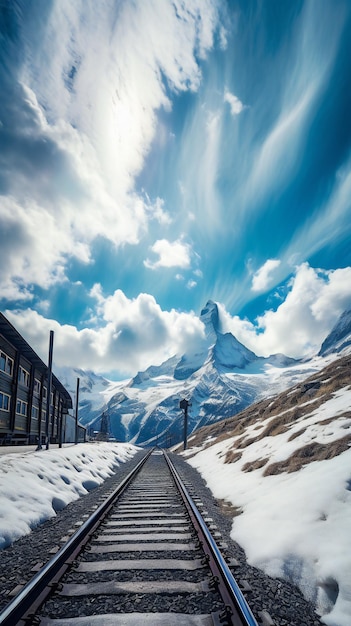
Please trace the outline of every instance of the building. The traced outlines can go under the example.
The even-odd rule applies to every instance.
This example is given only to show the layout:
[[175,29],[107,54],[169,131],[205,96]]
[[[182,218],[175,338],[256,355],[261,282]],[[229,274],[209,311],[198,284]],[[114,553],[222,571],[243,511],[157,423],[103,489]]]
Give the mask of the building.
[[[48,376],[48,367],[4,316],[0,312],[0,444],[11,443],[44,443],[46,439],[46,431]],[[56,377],[52,374],[52,379],[48,428],[49,442],[54,443],[61,443],[64,439],[64,427],[68,412],[72,407],[72,399],[68,392]]]
[[78,428],[76,433],[76,420],[74,416],[69,414],[65,414],[63,422],[63,427],[62,441],[68,443],[75,443],[77,438],[77,443],[81,443],[86,442],[87,438],[87,428],[78,423]]

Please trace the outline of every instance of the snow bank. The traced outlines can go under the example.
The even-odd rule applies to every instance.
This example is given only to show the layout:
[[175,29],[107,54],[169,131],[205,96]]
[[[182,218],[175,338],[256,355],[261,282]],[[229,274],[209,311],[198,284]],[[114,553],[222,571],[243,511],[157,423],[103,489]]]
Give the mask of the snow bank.
[[70,503],[98,486],[108,477],[113,475],[117,467],[134,456],[138,448],[129,444],[100,442],[92,444],[81,444],[64,448],[4,455],[0,457],[0,548],[4,548],[20,537],[27,534],[35,527],[53,516]]

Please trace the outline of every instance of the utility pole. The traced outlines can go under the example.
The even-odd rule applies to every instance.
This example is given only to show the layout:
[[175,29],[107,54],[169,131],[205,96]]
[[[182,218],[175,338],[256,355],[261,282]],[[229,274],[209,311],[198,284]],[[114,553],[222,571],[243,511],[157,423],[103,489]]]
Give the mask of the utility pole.
[[50,449],[49,448],[49,439],[50,439],[49,435],[50,417],[51,399],[52,377],[52,367],[53,349],[54,335],[54,331],[51,330],[50,333],[49,348],[48,371],[48,378],[47,395],[46,418],[46,431],[45,435],[46,441],[46,450]]
[[188,400],[184,399],[180,401],[180,408],[184,410],[184,445],[183,449],[186,450],[187,448],[187,440],[188,420],[188,407],[192,405],[191,404]]
[[76,393],[76,397],[75,416],[75,444],[78,444],[78,417],[79,397],[79,393],[80,379],[78,376],[77,380]]

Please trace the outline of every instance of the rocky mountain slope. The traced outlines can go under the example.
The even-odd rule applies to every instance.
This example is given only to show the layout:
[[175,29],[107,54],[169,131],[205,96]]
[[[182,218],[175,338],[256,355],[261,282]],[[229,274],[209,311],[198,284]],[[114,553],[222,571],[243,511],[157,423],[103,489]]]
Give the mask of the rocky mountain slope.
[[325,356],[334,353],[341,353],[351,346],[351,310],[343,312],[338,322],[331,332],[322,344],[319,354],[321,356]]
[[[118,440],[141,444],[157,443],[166,446],[182,441],[184,416],[179,406],[180,400],[185,399],[190,402],[188,432],[191,433],[202,426],[215,423],[238,413],[258,400],[277,394],[321,369],[327,361],[336,358],[338,350],[345,351],[351,342],[351,312],[346,312],[323,344],[319,355],[313,359],[302,361],[295,360],[282,355],[273,355],[267,358],[259,357],[249,350],[230,333],[222,333],[217,305],[210,300],[200,314],[205,330],[205,338],[197,351],[173,357],[158,366],[151,366],[128,381],[113,383],[91,372],[74,371],[74,375],[81,378],[80,391],[79,420],[92,431],[99,430],[102,414],[108,415],[111,435]],[[57,374],[73,395],[75,388],[71,372],[62,370]]]

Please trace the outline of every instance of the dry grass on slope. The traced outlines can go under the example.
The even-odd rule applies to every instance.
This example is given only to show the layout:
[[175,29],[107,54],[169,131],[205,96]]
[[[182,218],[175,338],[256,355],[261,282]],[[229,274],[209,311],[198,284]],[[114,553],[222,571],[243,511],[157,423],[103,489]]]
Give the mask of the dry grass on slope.
[[[350,386],[351,354],[334,361],[324,369],[275,397],[264,400],[249,407],[233,417],[203,428],[193,434],[191,440],[191,448],[203,449],[234,437],[235,441],[226,453],[224,462],[231,463],[238,461],[248,446],[267,437],[273,437],[287,432],[295,426],[298,421],[301,426],[297,431],[294,429],[287,441],[298,439],[305,431],[304,419],[331,398],[340,389]],[[287,459],[279,463],[269,463],[269,458],[262,458],[242,466],[242,471],[250,471],[267,466],[263,475],[270,475],[284,471],[291,472],[299,470],[303,466],[312,461],[333,458],[350,447],[351,435],[347,434],[334,441],[326,443],[310,442],[297,448]],[[338,419],[351,417],[351,411],[319,421],[319,426],[324,426]]]
[[285,471],[289,473],[300,470],[305,465],[313,461],[318,461],[327,460],[339,455],[350,447],[351,439],[351,433],[339,439],[327,444],[323,444],[316,442],[312,442],[298,449],[284,461],[269,464],[264,471],[264,476],[279,474]]

